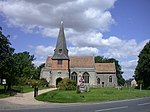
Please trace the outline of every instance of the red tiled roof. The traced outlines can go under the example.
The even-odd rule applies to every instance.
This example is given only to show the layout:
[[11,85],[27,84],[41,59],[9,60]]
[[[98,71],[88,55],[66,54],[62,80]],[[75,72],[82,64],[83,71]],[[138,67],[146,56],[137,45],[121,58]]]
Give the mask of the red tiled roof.
[[115,67],[115,63],[95,63],[95,68],[97,73],[116,73]]
[[94,57],[92,56],[71,56],[70,59],[70,68],[94,68]]

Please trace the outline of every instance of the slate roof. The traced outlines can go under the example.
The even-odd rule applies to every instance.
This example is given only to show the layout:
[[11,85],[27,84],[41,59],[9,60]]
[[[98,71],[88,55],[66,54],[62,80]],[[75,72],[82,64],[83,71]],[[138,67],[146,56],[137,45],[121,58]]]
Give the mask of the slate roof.
[[[61,24],[58,37],[56,47],[54,51],[54,55],[53,55],[52,59],[69,59],[67,46],[66,45],[65,35],[64,32],[63,21],[61,21]],[[61,54],[60,52],[61,49]]]
[[115,63],[95,63],[95,68],[97,73],[116,73],[115,67]]
[[70,68],[94,68],[94,57],[92,56],[71,56],[70,59]]

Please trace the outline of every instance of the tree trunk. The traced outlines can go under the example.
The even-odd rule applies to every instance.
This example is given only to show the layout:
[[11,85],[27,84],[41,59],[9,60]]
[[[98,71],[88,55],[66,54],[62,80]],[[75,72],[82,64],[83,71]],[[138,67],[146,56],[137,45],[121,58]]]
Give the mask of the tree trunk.
[[11,91],[11,82],[8,82],[8,84],[7,91]]

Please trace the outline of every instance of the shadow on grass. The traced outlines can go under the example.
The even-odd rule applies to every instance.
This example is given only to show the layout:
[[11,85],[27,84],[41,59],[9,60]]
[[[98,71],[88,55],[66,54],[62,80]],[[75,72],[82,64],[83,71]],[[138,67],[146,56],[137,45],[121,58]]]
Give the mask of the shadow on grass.
[[8,91],[3,90],[5,89],[0,89],[0,98],[4,98],[10,96],[10,92]]
[[14,89],[14,88],[10,90],[0,89],[0,98],[3,98],[16,95],[18,93],[22,93],[22,90],[18,89]]

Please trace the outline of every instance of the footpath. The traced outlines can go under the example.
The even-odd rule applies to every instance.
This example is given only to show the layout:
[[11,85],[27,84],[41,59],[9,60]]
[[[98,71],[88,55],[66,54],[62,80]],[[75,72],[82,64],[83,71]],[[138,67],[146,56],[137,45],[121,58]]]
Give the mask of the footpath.
[[[27,93],[19,94],[15,96],[4,98],[0,99],[0,110],[3,109],[14,109],[19,107],[30,106],[48,104],[47,102],[38,101],[34,99],[34,94],[33,92],[29,92]],[[38,95],[42,94],[43,93],[57,89],[58,88],[51,88],[47,89],[41,90],[38,91]]]

